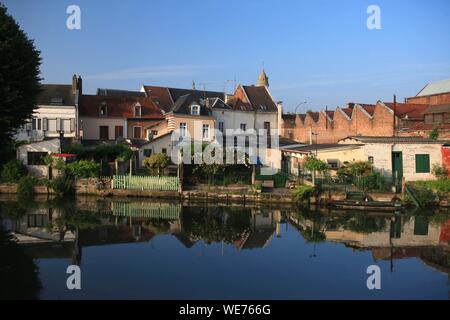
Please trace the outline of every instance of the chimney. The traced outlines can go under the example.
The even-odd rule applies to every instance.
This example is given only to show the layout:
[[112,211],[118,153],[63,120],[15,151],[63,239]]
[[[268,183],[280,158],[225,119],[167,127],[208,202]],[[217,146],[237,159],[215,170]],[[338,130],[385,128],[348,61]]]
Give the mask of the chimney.
[[78,76],[77,81],[77,88],[79,92],[80,97],[82,94],[82,80],[81,76]]
[[396,125],[397,119],[396,115],[397,105],[397,99],[395,93],[393,99],[394,99],[393,104],[393,127],[394,125],[393,131],[395,137],[397,134],[397,123]]
[[282,101],[278,101],[277,103],[278,117],[278,135],[280,135],[284,136],[284,132],[282,132],[284,122],[283,119],[283,103]]
[[72,78],[72,94],[76,94],[78,88],[77,87],[77,81],[78,79],[76,74],[74,74]]

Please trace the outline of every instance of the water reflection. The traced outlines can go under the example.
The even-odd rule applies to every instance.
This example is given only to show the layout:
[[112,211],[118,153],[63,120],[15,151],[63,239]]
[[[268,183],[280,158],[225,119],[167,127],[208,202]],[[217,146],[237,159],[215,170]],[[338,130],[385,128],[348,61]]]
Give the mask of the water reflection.
[[[182,205],[178,203],[157,203],[149,201],[113,200],[93,200],[89,198],[40,201],[25,204],[6,199],[0,199],[0,216],[2,228],[10,231],[21,254],[36,259],[69,259],[72,264],[83,265],[83,251],[88,248],[119,244],[151,243],[162,236],[176,239],[185,250],[192,250],[200,243],[204,246],[221,245],[222,255],[225,248],[232,248],[239,255],[249,251],[268,250],[274,240],[282,242],[284,237],[296,233],[304,244],[296,239],[285,243],[291,247],[307,245],[309,258],[318,258],[321,254],[321,244],[328,243],[342,244],[354,252],[370,252],[374,262],[388,261],[390,272],[395,272],[397,260],[416,258],[438,272],[450,274],[450,217],[446,214],[401,214],[359,213],[342,211],[316,210],[292,208],[223,207],[212,204],[206,205]],[[37,296],[39,285],[31,281],[33,288],[30,292]],[[28,277],[33,277],[34,268],[28,267]],[[276,257],[263,263],[276,265]],[[3,236],[0,245],[11,242]],[[325,270],[317,270],[318,274]]]

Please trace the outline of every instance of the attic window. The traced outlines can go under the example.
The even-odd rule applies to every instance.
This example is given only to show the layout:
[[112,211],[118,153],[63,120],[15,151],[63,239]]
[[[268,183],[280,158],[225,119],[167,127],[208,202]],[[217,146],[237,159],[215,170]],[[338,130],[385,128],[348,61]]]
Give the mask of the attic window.
[[142,116],[142,112],[141,107],[142,106],[138,105],[134,107],[134,115],[136,118],[140,118]]
[[50,105],[56,105],[54,106],[63,105],[64,100],[62,99],[64,98],[52,98],[50,101]]
[[192,105],[191,108],[191,115],[200,115],[200,106],[196,105]]
[[260,108],[262,111],[266,111],[267,109],[268,108],[264,105],[261,105]]
[[107,107],[106,103],[103,103],[100,107],[100,116],[104,117],[107,116]]

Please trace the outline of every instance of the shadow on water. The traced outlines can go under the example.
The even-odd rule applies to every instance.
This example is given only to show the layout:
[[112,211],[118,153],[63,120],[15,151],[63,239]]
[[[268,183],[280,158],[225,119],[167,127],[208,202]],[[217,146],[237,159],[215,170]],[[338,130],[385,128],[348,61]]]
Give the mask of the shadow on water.
[[[269,268],[290,268],[289,262],[306,263],[296,252],[308,251],[307,257],[314,258],[327,254],[336,259],[335,263],[347,266],[359,263],[365,266],[368,262],[363,256],[360,261],[349,259],[346,252],[331,244],[340,244],[354,252],[369,253],[374,264],[386,262],[391,273],[397,269],[396,263],[406,259],[417,259],[430,269],[450,276],[450,216],[446,213],[415,212],[390,214],[310,208],[284,207],[244,207],[220,206],[216,204],[189,205],[172,202],[155,202],[148,200],[75,198],[53,199],[38,199],[34,201],[18,201],[1,197],[0,202],[0,246],[1,298],[15,298],[34,299],[40,297],[40,281],[50,286],[44,298],[65,296],[60,289],[52,289],[52,275],[39,277],[39,271],[34,261],[50,263],[61,261],[76,265],[85,265],[93,274],[97,272],[92,264],[91,250],[106,256],[97,258],[100,264],[117,254],[126,257],[130,269],[151,256],[151,267],[161,273],[161,278],[165,278],[165,270],[158,266],[168,259],[176,265],[190,261],[186,254],[196,257],[203,251],[213,254],[216,246],[220,246],[221,256],[226,256],[227,252],[234,252],[227,258],[235,269],[253,252],[255,261]],[[201,294],[191,296],[192,292],[179,296],[163,291],[168,283],[160,283],[161,293],[149,296],[148,290],[135,297],[196,298],[205,296]],[[165,251],[129,251],[136,245],[146,243],[163,247]],[[210,291],[218,298],[225,298],[223,289],[204,287],[205,294]],[[197,274],[197,270],[188,268],[191,272],[189,281],[202,281],[201,274]],[[210,270],[221,267],[211,257],[205,265]],[[310,271],[321,277],[329,270],[324,266]],[[255,297],[248,293],[247,298],[260,297],[258,291],[262,284],[254,285]],[[78,297],[103,298],[103,294],[90,296],[87,289],[87,295]],[[144,278],[150,275],[144,268],[138,272]],[[328,285],[317,283],[318,288],[326,292]],[[171,270],[181,277],[187,276],[179,270]],[[224,277],[234,278],[230,270]],[[270,297],[285,297],[283,292]],[[173,247],[173,240],[182,247]],[[251,273],[246,274],[246,278],[253,277]],[[274,280],[281,275],[273,274]],[[113,247],[120,244],[128,247]],[[131,284],[134,278],[129,274]],[[292,291],[292,297],[299,293]],[[244,269],[239,272],[251,272]]]

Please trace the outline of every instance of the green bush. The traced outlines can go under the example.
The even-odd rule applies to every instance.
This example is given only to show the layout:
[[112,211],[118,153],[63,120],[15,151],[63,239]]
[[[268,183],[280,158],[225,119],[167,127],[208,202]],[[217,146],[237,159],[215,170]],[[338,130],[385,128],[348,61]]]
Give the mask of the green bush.
[[66,165],[66,173],[69,175],[79,179],[82,178],[94,178],[99,176],[100,168],[101,170],[101,165],[98,163],[92,160],[86,161],[88,160],[81,160],[76,162],[70,163]]
[[34,177],[29,176],[25,176],[19,179],[17,190],[19,197],[26,198],[33,198],[35,195],[35,187],[38,183],[38,179]]
[[410,183],[412,187],[419,187],[426,188],[439,193],[449,193],[450,191],[450,178],[442,178],[444,179],[434,180],[422,181],[418,181]]
[[304,201],[309,199],[309,197],[313,195],[316,190],[315,187],[310,186],[306,185],[300,185],[296,187],[293,192],[294,199],[297,201]]
[[133,156],[133,152],[128,146],[120,144],[106,144],[104,145],[100,145],[96,147],[95,151],[95,155],[98,157],[102,158],[106,157],[110,160],[115,160],[122,161],[123,162],[128,160]]
[[63,175],[61,175],[49,181],[48,182],[47,186],[54,191],[57,197],[61,197],[72,193],[73,191],[73,180],[70,178]]
[[410,189],[417,201],[420,206],[423,207],[431,206],[436,204],[436,196],[434,192],[430,189],[425,186],[416,184],[412,185],[410,185]]
[[436,163],[432,165],[432,173],[436,178],[440,179],[447,178],[447,171],[445,167],[440,165]]
[[161,171],[168,166],[170,162],[170,158],[167,155],[163,154],[156,153],[151,156],[150,157],[143,160],[143,166],[152,171],[152,174],[157,174],[158,176],[161,175]]
[[70,144],[62,148],[62,153],[79,155],[81,156],[85,154],[86,152],[86,151],[83,145],[74,143],[75,144]]
[[2,169],[1,174],[1,181],[7,183],[16,183],[23,177],[27,175],[27,169],[25,166],[21,161],[17,160],[12,160],[5,164]]

